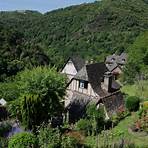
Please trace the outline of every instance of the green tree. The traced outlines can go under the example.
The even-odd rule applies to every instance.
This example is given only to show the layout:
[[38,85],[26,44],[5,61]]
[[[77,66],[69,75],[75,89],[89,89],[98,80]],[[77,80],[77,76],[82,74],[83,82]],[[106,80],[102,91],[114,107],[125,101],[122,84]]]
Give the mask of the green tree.
[[[30,129],[35,128],[36,125],[39,125],[44,122],[49,122],[47,121],[52,119],[51,118],[55,116],[61,115],[61,114],[63,110],[63,106],[62,102],[64,98],[66,86],[65,79],[65,77],[61,76],[53,67],[52,69],[45,67],[36,67],[38,68],[34,68],[31,70],[26,70],[18,74],[15,78],[15,80],[19,89],[19,98],[11,102],[10,103],[10,110],[12,114],[16,114],[25,126]],[[14,109],[16,104],[17,109],[18,110]]]
[[128,55],[128,63],[126,65],[124,72],[124,80],[129,83],[133,83],[137,81],[147,79],[148,77],[147,72],[148,74],[148,57],[147,59],[148,53],[148,31],[147,31],[138,36],[137,39],[135,41],[128,49],[129,54]]
[[105,122],[105,115],[104,106],[102,106],[100,105],[98,109],[95,103],[92,103],[88,105],[87,108],[86,112],[89,119],[91,120],[94,134],[101,131],[103,128],[103,126]]
[[77,130],[85,132],[85,135],[91,135],[92,131],[92,122],[90,120],[86,119],[80,119],[76,124],[76,128]]
[[61,144],[60,143],[60,131],[57,129],[53,129],[49,126],[41,126],[38,131],[39,133],[37,137],[38,137],[38,144],[40,148],[59,148]]

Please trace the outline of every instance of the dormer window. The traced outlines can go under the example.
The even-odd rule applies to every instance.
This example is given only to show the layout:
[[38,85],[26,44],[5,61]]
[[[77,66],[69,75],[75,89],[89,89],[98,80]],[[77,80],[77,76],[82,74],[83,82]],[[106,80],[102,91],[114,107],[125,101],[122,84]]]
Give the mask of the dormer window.
[[86,89],[88,88],[88,82],[83,80],[80,80],[79,83],[79,88]]
[[115,58],[113,58],[112,57],[111,62],[114,62],[115,60]]
[[125,59],[122,59],[123,64],[125,61]]

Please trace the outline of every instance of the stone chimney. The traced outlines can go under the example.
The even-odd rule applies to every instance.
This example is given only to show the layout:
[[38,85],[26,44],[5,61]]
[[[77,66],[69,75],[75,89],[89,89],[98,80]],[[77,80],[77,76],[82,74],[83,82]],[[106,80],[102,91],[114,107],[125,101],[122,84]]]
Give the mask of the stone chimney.
[[89,61],[87,59],[85,62],[85,65],[88,65],[89,63]]
[[93,64],[94,62],[94,60],[92,58],[90,61],[90,64]]
[[113,91],[112,90],[112,83],[113,77],[111,72],[106,72],[104,75],[104,83],[105,89],[109,92]]

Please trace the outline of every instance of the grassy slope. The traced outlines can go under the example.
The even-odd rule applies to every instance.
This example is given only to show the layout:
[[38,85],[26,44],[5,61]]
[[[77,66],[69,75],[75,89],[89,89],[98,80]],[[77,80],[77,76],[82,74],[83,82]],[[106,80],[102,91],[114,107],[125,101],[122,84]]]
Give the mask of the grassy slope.
[[137,96],[141,98],[148,98],[148,81],[142,81],[138,82],[133,85],[127,85],[123,86],[122,91],[123,92],[126,94],[128,94],[130,96]]
[[[128,132],[128,129],[130,125],[134,123],[134,121],[136,121],[138,117],[136,113],[132,114],[134,115],[128,117],[119,123],[118,126],[117,126],[111,131],[114,133],[119,132],[117,131],[121,131],[125,134],[123,134],[125,138],[129,140],[134,142],[136,145],[137,146],[141,147],[145,147],[148,146],[147,140],[148,142],[148,136],[141,136],[131,133]],[[119,138],[117,137],[116,137],[117,139]]]
[[[108,139],[106,138],[106,141],[104,137],[103,134],[99,135],[99,144],[103,144],[104,143],[104,139],[106,142],[107,140],[111,143],[116,142],[114,141],[119,141],[119,139],[124,138],[128,141],[134,142],[136,146],[140,147],[141,148],[146,148],[148,145],[147,140],[148,142],[148,136],[140,136],[137,134],[129,133],[128,130],[129,126],[135,122],[138,118],[138,117],[137,113],[133,113],[132,115],[127,117],[123,120],[115,127],[111,130],[107,132],[109,136],[108,135]],[[88,146],[95,147],[96,145],[96,137],[87,137],[86,139],[86,143]],[[112,138],[111,134],[111,132],[114,136]]]

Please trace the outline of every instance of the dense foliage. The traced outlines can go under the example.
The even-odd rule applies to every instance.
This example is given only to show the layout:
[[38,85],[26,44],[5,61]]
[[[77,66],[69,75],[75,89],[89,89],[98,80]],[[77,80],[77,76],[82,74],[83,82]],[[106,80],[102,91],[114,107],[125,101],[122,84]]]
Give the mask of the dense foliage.
[[49,59],[40,47],[36,45],[32,45],[25,40],[24,38],[24,34],[19,31],[16,30],[11,28],[6,25],[0,23],[0,65],[0,81],[3,81],[6,77],[14,75],[18,74],[16,73],[26,68],[31,68],[35,66],[42,65],[46,65],[49,63]]
[[44,126],[39,129],[38,140],[38,146],[41,148],[51,147],[52,148],[56,148],[60,147],[60,131],[57,129],[53,129],[48,126],[46,126],[48,127]]
[[8,147],[8,139],[1,137],[0,138],[0,147],[4,148],[7,147]]
[[48,126],[44,126],[39,129],[38,140],[38,147],[41,148],[48,148],[46,147],[51,148],[77,148],[79,143],[76,138],[70,136],[64,135],[61,134],[60,130],[56,129],[53,129]]
[[104,107],[103,105],[99,105],[99,108],[98,106],[97,108],[95,103],[91,104],[90,103],[87,107],[87,112],[86,110],[87,114],[89,120],[90,119],[92,123],[92,125],[94,129],[94,130],[99,131],[101,131],[103,128],[105,121],[106,116]]
[[[38,68],[34,68],[31,70],[26,70],[18,74],[17,74],[12,83],[16,82],[15,83],[17,90],[13,90],[17,92],[15,98],[16,99],[12,98],[13,102],[12,100],[9,104],[9,110],[12,116],[17,116],[27,128],[32,129],[35,125],[39,125],[43,122],[47,122],[54,116],[60,115],[63,108],[63,106],[61,102],[65,93],[65,78],[59,74],[57,73],[55,69],[51,69],[47,67],[36,67]],[[7,88],[5,89],[9,89],[9,87]]]
[[36,146],[37,142],[35,136],[33,134],[26,132],[22,132],[24,133],[19,133],[11,137],[8,144],[8,148],[26,148],[27,147],[36,148],[37,144]]
[[92,122],[90,120],[86,119],[80,119],[76,124],[76,129],[84,132],[86,136],[87,135],[91,135],[92,131]]
[[126,108],[130,111],[137,111],[139,109],[139,105],[140,101],[138,97],[132,96],[130,96],[126,98]]
[[128,56],[128,62],[125,68],[124,73],[124,80],[130,83],[134,83],[132,82],[140,80],[144,80],[148,79],[148,31],[141,34],[141,35],[137,37],[135,41],[128,49],[129,53]]
[[[62,144],[61,148],[77,148],[79,144],[77,140],[77,139],[74,138],[69,136],[63,136],[62,139],[61,146]],[[83,145],[82,147],[84,147]]]
[[[33,11],[27,11],[19,12],[21,11],[7,12],[0,12],[0,38],[1,42],[0,46],[1,52],[1,80],[6,75],[10,75],[14,74],[24,68],[24,66],[37,65],[50,63],[52,65],[56,65],[57,67],[61,67],[65,59],[70,55],[74,53],[79,54],[84,57],[87,58],[93,57],[96,60],[104,60],[105,56],[110,53],[117,51],[120,52],[126,50],[135,40],[138,35],[148,29],[148,5],[147,1],[141,0],[131,0],[127,1],[119,0],[104,0],[89,4],[83,4],[78,6],[74,6],[63,9],[61,9],[43,14]],[[133,51],[136,49],[130,49]]]
[[8,121],[4,121],[0,123],[0,137],[3,137],[7,135],[5,134],[9,132],[10,129],[11,131],[12,126],[11,125]]

